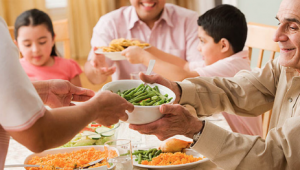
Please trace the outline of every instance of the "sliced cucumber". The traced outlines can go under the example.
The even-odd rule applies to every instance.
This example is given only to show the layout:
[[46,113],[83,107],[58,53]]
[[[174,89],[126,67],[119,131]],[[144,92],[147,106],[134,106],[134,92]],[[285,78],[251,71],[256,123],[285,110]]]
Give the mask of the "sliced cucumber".
[[82,134],[83,136],[96,135],[97,135],[97,133],[89,131],[83,131]]
[[103,127],[98,127],[95,131],[96,133],[101,134],[101,136],[105,137],[109,137],[113,135],[114,135],[114,130],[111,130],[110,128],[102,126]]
[[89,135],[88,138],[95,140],[97,140],[101,138],[101,135],[99,134],[95,134],[97,135]]

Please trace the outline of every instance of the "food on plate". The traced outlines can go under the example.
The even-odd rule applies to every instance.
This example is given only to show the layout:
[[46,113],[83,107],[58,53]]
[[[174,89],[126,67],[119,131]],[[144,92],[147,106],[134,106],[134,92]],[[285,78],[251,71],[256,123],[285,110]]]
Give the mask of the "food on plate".
[[119,127],[119,123],[111,126],[110,127],[106,127],[96,123],[91,123],[86,127],[70,141],[62,146],[63,147],[72,147],[81,146],[98,145],[102,145],[107,141],[116,139],[115,138],[115,129]]
[[195,162],[204,159],[200,157],[195,157],[192,155],[186,155],[185,153],[177,152],[175,153],[162,153],[156,157],[151,160],[152,161],[144,160],[140,163],[143,165],[161,166],[175,165],[184,164]]
[[150,44],[146,43],[141,43],[140,41],[136,40],[130,40],[122,38],[118,39],[115,39],[111,41],[108,47],[106,46],[102,46],[98,48],[101,48],[103,52],[118,52],[122,51],[128,47],[131,46],[138,46],[142,48],[150,46]]
[[[41,167],[37,168],[25,168],[28,170],[51,170],[55,169],[55,167],[63,168],[65,170],[69,170],[86,166],[87,164],[91,162],[99,159],[102,158],[106,158],[106,154],[105,151],[96,150],[95,148],[92,148],[88,149],[82,149],[78,151],[74,151],[70,153],[48,154],[48,155],[44,157],[40,157],[36,156],[29,160],[28,164],[35,165],[41,165]],[[106,165],[108,167],[110,167],[109,163],[104,159],[101,162],[94,165],[88,168],[93,168]],[[110,154],[108,154],[113,156],[111,157],[116,157],[118,153],[114,150],[109,150]]]
[[156,157],[162,153],[162,151],[155,148],[147,150],[137,150],[132,153],[132,155],[135,155],[136,157],[135,161],[139,162],[138,163],[138,164],[142,164],[140,163],[144,160],[150,161],[155,157]]
[[182,152],[183,150],[184,149],[190,147],[190,145],[192,142],[182,140],[174,138],[172,138],[167,140],[166,140],[161,143],[159,147],[162,151],[163,152],[173,152],[171,153],[178,152]]
[[134,105],[143,106],[155,106],[160,105],[165,103],[169,103],[173,98],[174,97],[168,98],[168,94],[162,95],[159,90],[157,86],[154,86],[153,88],[148,85],[145,86],[143,83],[138,86],[138,87],[127,90],[126,90],[122,92],[119,90],[118,89],[117,94],[124,98],[128,101]]

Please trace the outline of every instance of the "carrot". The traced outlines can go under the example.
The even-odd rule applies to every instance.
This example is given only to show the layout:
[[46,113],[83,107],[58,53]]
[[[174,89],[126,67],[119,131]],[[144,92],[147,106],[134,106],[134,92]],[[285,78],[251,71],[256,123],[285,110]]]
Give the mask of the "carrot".
[[[28,163],[28,164],[45,166],[44,167],[36,168],[25,168],[28,170],[52,170],[54,166],[55,167],[60,167],[64,169],[65,170],[70,170],[72,169],[81,167],[88,163],[96,160],[101,158],[105,158],[106,158],[106,154],[105,151],[95,150],[95,148],[92,148],[88,149],[83,149],[78,151],[74,151],[70,153],[66,153],[62,154],[61,153],[57,154],[50,154],[44,157],[38,157],[36,156],[31,159]],[[104,159],[104,160],[91,167],[97,167],[107,165],[107,167],[110,167],[109,163]],[[116,151],[112,150],[111,150],[107,152],[111,152],[114,156],[113,157],[117,156],[117,155]]]
[[185,153],[177,152],[175,153],[162,153],[158,156],[152,159],[152,161],[149,161],[145,160],[141,162],[141,164],[146,165],[160,166],[175,165],[190,163],[198,161],[203,159],[201,157],[197,158],[196,158],[191,155],[186,155]]

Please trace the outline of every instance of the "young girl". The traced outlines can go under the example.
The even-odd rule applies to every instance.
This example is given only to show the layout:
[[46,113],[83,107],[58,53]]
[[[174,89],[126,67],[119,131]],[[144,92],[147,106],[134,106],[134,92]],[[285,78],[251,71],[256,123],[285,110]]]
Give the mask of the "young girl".
[[79,65],[75,61],[67,59],[62,58],[57,56],[55,45],[55,34],[53,28],[52,22],[49,16],[45,13],[39,10],[35,9],[27,10],[17,17],[15,24],[15,28],[14,32],[15,36],[15,42],[19,49],[23,57],[20,60],[22,66],[29,77],[32,81],[39,80],[58,79],[62,79],[70,81],[73,84],[77,86],[81,86],[81,82],[79,76],[82,71]]

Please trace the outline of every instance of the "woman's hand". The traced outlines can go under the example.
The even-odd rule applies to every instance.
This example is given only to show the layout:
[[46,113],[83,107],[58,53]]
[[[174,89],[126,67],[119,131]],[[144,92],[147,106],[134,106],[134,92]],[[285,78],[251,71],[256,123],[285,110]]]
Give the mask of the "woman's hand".
[[48,80],[44,81],[37,81],[32,83],[35,87],[39,95],[45,104],[52,108],[56,108],[58,107],[74,105],[71,101],[75,101],[80,102],[89,100],[89,99],[95,95],[95,93],[91,90],[75,86],[68,81],[64,80]]
[[105,126],[109,126],[116,123],[120,120],[125,121],[128,119],[128,114],[124,111],[127,110],[131,113],[134,109],[134,105],[129,102],[125,99],[116,94],[109,91],[101,91],[96,94],[90,101],[86,102],[86,109],[88,110],[96,116],[94,120],[98,123],[101,124]]

